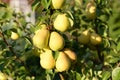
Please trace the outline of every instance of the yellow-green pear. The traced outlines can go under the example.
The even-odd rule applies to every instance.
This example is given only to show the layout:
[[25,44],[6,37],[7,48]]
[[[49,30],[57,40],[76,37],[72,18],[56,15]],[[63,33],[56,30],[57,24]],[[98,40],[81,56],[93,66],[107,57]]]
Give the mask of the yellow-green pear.
[[48,49],[46,50],[42,53],[40,55],[40,64],[42,68],[47,69],[53,69],[55,65],[55,60],[52,54],[52,50]]
[[63,49],[65,44],[64,38],[58,33],[54,31],[55,32],[51,32],[49,43],[50,50],[51,48],[53,51],[57,51]]
[[61,9],[65,1],[66,0],[52,0],[52,7],[55,9]]
[[96,33],[91,33],[90,40],[91,44],[96,45],[100,44],[102,41],[102,39],[100,35]]
[[96,7],[95,2],[91,1],[89,2],[88,3],[86,7],[86,17],[89,19],[95,19],[96,17]]
[[33,39],[33,42],[34,46],[41,49],[47,47],[48,47],[48,41],[50,33],[49,30],[45,29],[39,29],[35,35],[34,34],[32,41]]
[[0,80],[7,80],[7,77],[4,73],[0,72]]
[[87,44],[89,41],[90,35],[90,31],[89,30],[85,30],[85,32],[84,30],[78,38],[78,41],[83,44]]
[[69,19],[66,15],[67,14],[58,14],[55,20],[53,25],[56,30],[63,32],[67,30],[71,25]]
[[63,52],[59,52],[58,59],[57,57],[56,64],[56,68],[58,72],[61,72],[69,70],[70,66],[71,66],[71,62],[68,56]]
[[16,40],[20,37],[19,36],[18,33],[12,31],[11,34],[11,39]]
[[40,29],[47,29],[47,28],[46,24],[40,24],[40,27],[37,28],[37,30],[35,30],[35,35],[39,30]]

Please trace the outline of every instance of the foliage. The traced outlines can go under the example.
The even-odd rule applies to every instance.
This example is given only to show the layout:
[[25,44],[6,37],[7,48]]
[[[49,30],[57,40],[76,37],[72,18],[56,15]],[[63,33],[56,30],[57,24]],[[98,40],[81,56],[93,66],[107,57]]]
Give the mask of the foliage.
[[[0,71],[4,73],[8,76],[8,79],[17,80],[62,80],[63,77],[66,80],[111,80],[111,79],[115,80],[119,80],[120,52],[120,31],[119,33],[120,25],[120,1],[118,0],[94,0],[97,8],[96,13],[97,17],[94,19],[87,19],[85,15],[85,11],[86,5],[88,2],[88,0],[70,0],[72,1],[67,0],[63,7],[60,9],[52,9],[51,2],[51,0],[34,0],[32,7],[33,10],[36,11],[36,24],[33,24],[25,21],[25,16],[21,13],[23,12],[18,13],[14,13],[16,12],[10,8],[8,4],[0,3]],[[40,64],[39,51],[39,49],[34,46],[32,40],[33,35],[34,35],[36,30],[40,28],[41,26],[40,27],[41,22],[47,25],[48,29],[51,31],[56,31],[54,28],[53,27],[53,22],[55,18],[59,13],[66,13],[68,18],[72,19],[74,24],[67,31],[63,32],[61,32],[57,31],[57,32],[59,33],[64,37],[65,41],[65,48],[70,48],[75,52],[77,56],[77,60],[75,64],[72,65],[68,71],[60,72],[56,72],[54,69],[48,70],[43,69]],[[102,38],[102,43],[98,45],[92,45],[89,43],[85,45],[80,43],[78,40],[78,38],[83,31],[88,29],[91,32],[95,32],[101,36]],[[11,35],[12,31],[18,33],[20,37],[16,40],[11,40]],[[57,55],[58,51],[54,51],[54,58],[57,58]]]

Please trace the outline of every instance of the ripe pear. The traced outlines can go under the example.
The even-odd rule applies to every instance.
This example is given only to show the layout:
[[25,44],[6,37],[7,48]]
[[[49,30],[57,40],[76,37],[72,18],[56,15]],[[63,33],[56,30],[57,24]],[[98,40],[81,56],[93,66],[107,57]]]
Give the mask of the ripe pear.
[[11,35],[11,39],[16,40],[19,38],[19,35],[15,32],[12,31]]
[[91,44],[96,45],[100,44],[102,41],[102,39],[100,35],[96,33],[91,33],[90,40]]
[[58,59],[57,57],[56,64],[56,68],[58,72],[61,72],[69,70],[70,66],[71,66],[71,62],[68,56],[63,52],[59,52]]
[[47,29],[47,28],[46,24],[39,24],[41,25],[36,28],[38,30],[35,30],[35,35],[39,30],[40,29]]
[[85,30],[85,32],[84,30],[78,38],[78,41],[83,44],[87,44],[89,41],[90,35],[90,31],[89,30]]
[[35,45],[36,47],[41,49],[47,47],[48,47],[48,41],[50,33],[49,30],[45,29],[39,29],[35,35],[34,35],[32,40],[33,40],[34,47]]
[[57,51],[63,49],[65,44],[64,38],[58,33],[54,31],[55,32],[52,32],[50,36],[49,45],[50,49],[54,50],[52,51]]
[[77,56],[76,53],[68,48],[67,47],[64,51],[64,52],[71,60],[72,61],[76,61],[77,60]]
[[4,73],[0,72],[0,80],[7,80],[7,77]]
[[55,65],[55,60],[52,54],[52,50],[48,49],[46,50],[40,54],[40,64],[42,68],[47,69],[53,69]]
[[65,1],[66,0],[52,0],[52,7],[55,9],[61,9]]
[[86,9],[86,17],[89,19],[95,19],[96,17],[96,6],[94,2],[92,1],[91,1],[87,4]]
[[67,16],[65,15],[67,14],[61,14],[57,15],[57,16],[55,20],[53,25],[56,30],[63,32],[67,30],[71,25],[69,20]]

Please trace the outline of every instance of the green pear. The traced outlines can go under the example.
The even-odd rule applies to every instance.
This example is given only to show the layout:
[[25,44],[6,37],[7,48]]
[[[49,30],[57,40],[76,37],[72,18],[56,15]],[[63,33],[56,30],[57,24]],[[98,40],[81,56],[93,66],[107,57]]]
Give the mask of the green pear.
[[55,60],[52,54],[52,50],[48,49],[46,50],[40,54],[40,64],[42,68],[47,69],[53,69],[55,65]]
[[61,9],[63,5],[63,2],[64,4],[65,0],[52,0],[52,7],[55,9]]
[[58,33],[54,31],[55,32],[52,32],[50,36],[49,45],[50,49],[54,50],[52,51],[57,51],[63,49],[65,44],[64,38]]
[[71,25],[69,19],[66,15],[67,14],[61,14],[57,15],[57,16],[55,20],[53,25],[56,30],[63,32],[67,30]]
[[86,17],[89,19],[95,19],[96,17],[96,7],[95,2],[91,1],[89,2],[88,3],[86,7]]
[[56,68],[58,72],[61,72],[69,70],[70,66],[71,66],[71,62],[68,56],[63,52],[59,52],[58,59],[57,57],[56,64]]
[[85,32],[84,30],[78,38],[78,41],[83,44],[87,44],[89,41],[90,35],[90,31],[89,30],[85,30]]
[[96,45],[100,44],[102,41],[102,39],[100,35],[96,33],[91,33],[90,40],[91,44]]
[[39,29],[33,37],[33,42],[34,46],[41,49],[47,47],[48,47],[48,41],[50,33],[49,30],[45,29]]

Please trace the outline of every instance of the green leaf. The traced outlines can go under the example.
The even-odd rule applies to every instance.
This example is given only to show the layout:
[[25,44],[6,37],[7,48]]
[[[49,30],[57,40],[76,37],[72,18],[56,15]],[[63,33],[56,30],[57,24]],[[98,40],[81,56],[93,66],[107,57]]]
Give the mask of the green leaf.
[[81,78],[81,77],[80,73],[76,72],[76,80],[80,80]]
[[119,52],[120,48],[120,41],[117,46],[117,49]]
[[120,80],[120,67],[116,67],[112,72],[112,80]]
[[48,9],[51,3],[51,0],[41,0],[41,2],[42,6],[46,9]]
[[102,80],[108,80],[110,76],[111,75],[109,71],[104,71],[102,74]]

